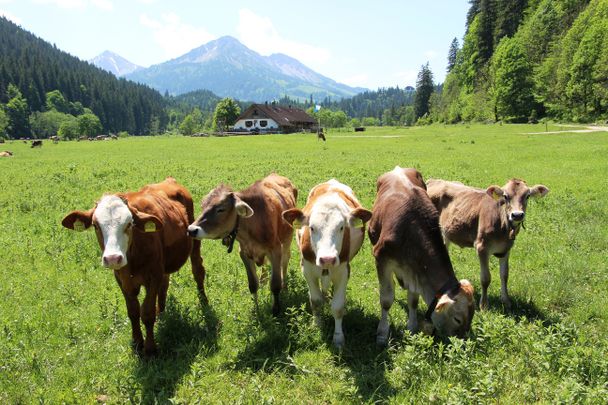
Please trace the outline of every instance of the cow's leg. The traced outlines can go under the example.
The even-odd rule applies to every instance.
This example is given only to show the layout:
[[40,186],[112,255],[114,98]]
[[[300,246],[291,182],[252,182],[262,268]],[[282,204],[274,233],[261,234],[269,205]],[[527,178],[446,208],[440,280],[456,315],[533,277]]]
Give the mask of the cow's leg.
[[272,310],[273,316],[278,316],[280,311],[280,293],[282,285],[282,271],[281,267],[282,259],[281,260],[282,252],[282,247],[277,247],[272,251],[270,255],[271,267],[271,282],[270,286],[273,296],[273,305]]
[[252,296],[254,300],[255,309],[257,313],[258,307],[258,300],[257,293],[259,286],[259,282],[255,262],[251,259],[245,255],[243,251],[240,251],[240,256],[245,267],[247,274],[249,289]]
[[146,295],[141,306],[141,318],[146,330],[146,335],[144,343],[144,355],[153,355],[157,352],[154,336],[154,326],[156,319],[156,301],[160,288],[160,284],[163,282],[153,281],[146,288]]
[[394,283],[391,270],[385,265],[381,265],[377,263],[377,272],[379,283],[380,293],[381,316],[377,330],[377,344],[383,346],[387,344],[388,340],[389,328],[388,313],[394,301]]
[[121,289],[126,303],[128,316],[130,320],[132,328],[132,338],[133,344],[136,350],[139,350],[143,348],[144,342],[140,322],[140,305],[138,300],[138,296],[140,288],[138,287],[129,288],[128,286],[122,286],[119,280],[119,285],[121,285]]
[[282,288],[285,289],[287,288],[287,281],[288,266],[291,255],[291,237],[289,240],[282,244],[281,268],[282,272]]
[[205,274],[205,269],[203,263],[202,257],[200,252],[201,248],[201,240],[192,239],[192,248],[190,258],[191,260],[192,272],[197,285],[201,300],[205,303],[209,303],[205,292],[204,284]]
[[481,310],[486,310],[488,307],[488,296],[487,291],[491,280],[491,276],[489,268],[489,256],[486,250],[482,246],[481,244],[477,244],[477,251],[480,264],[480,280],[482,289],[480,301],[479,305]]
[[418,330],[418,326],[417,311],[419,299],[419,294],[412,291],[408,291],[408,318],[407,327],[410,332],[414,333]]
[[317,276],[317,267],[313,264],[305,260],[302,260],[302,272],[304,277],[307,282],[309,291],[309,298],[312,312],[318,327],[322,327],[321,310],[325,300],[319,285],[319,279]]
[[169,285],[169,274],[165,274],[159,288],[158,297],[158,301],[157,314],[164,312],[166,304],[167,293]]
[[501,258],[499,258],[500,273],[501,283],[501,300],[506,310],[511,310],[511,301],[508,295],[507,285],[508,281],[509,273],[509,251]]
[[331,273],[333,286],[333,295],[331,305],[332,312],[335,322],[335,327],[333,337],[333,343],[337,348],[342,348],[345,342],[342,326],[343,317],[345,312],[346,293],[348,277],[348,265],[346,266],[341,266],[337,268]]

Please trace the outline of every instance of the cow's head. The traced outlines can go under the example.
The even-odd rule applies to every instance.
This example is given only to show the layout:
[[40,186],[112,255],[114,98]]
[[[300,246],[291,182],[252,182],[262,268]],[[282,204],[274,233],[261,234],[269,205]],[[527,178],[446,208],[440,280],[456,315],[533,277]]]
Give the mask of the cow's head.
[[474,313],[475,305],[473,295],[474,291],[473,287],[469,281],[464,279],[460,281],[460,285],[457,291],[445,293],[439,297],[435,308],[431,316],[432,322],[435,328],[436,333],[441,336],[455,336],[463,338],[467,335],[470,330]]
[[[370,220],[372,212],[363,208],[357,208],[346,214],[327,199],[316,202],[309,215],[305,215],[301,210],[295,208],[283,212],[282,217],[295,228],[304,227],[302,240],[306,243],[310,242],[310,246],[315,256],[315,264],[320,267],[326,269],[337,267],[348,253],[351,232],[356,228],[363,228],[365,223]],[[340,255],[344,248],[345,254]]]
[[536,185],[531,188],[528,187],[525,181],[517,179],[511,179],[507,184],[501,187],[494,185],[487,188],[486,193],[499,202],[505,209],[510,223],[514,225],[519,225],[524,219],[528,201],[530,197],[543,197],[550,191],[545,185]]
[[222,239],[229,235],[236,226],[237,216],[246,218],[251,217],[254,213],[252,208],[238,197],[230,188],[224,185],[220,185],[210,192],[201,202],[202,213],[188,228],[188,235],[197,239]]
[[162,229],[162,222],[155,216],[138,211],[135,207],[131,206],[124,196],[114,195],[107,195],[102,197],[95,207],[87,211],[72,211],[63,219],[62,224],[66,228],[77,231],[83,231],[93,226],[102,252],[102,266],[116,270],[127,265],[127,252],[131,243],[134,229],[140,232],[156,232]]

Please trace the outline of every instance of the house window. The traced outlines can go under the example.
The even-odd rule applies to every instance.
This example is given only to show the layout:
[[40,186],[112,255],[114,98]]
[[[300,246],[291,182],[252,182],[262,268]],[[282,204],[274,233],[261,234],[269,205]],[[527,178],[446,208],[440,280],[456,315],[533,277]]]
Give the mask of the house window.
[[266,120],[260,120],[259,124],[261,128],[262,127],[266,127],[268,123],[267,122]]
[[245,125],[248,129],[249,128],[253,126],[253,122],[250,120],[246,121],[245,120]]

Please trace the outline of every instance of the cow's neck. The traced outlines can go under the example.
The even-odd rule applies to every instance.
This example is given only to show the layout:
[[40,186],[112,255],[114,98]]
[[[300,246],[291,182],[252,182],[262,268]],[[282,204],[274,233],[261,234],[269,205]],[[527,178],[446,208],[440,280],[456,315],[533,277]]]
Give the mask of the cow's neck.
[[235,225],[231,231],[227,236],[223,238],[222,243],[223,245],[227,247],[227,253],[231,253],[233,249],[235,240],[237,239],[238,229],[239,231],[239,218],[240,218],[237,214]]
[[433,273],[433,278],[429,277],[423,288],[423,297],[428,306],[431,306],[441,295],[445,293],[445,289],[449,290],[459,284],[454,272],[447,269],[443,269]]

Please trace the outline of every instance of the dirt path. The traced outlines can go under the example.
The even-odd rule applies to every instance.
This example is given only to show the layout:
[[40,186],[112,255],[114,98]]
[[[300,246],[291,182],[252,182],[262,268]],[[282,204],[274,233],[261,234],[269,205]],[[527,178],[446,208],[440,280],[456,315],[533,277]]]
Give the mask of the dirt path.
[[[522,133],[527,135],[536,134],[548,134],[571,133],[580,133],[603,132],[608,132],[608,126],[586,126],[585,129],[569,130],[552,131],[542,132],[538,132]],[[577,128],[581,126],[573,125],[561,125],[561,127],[572,127]]]

